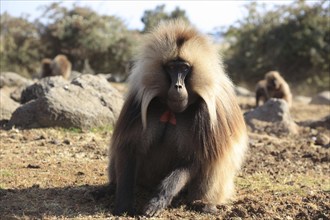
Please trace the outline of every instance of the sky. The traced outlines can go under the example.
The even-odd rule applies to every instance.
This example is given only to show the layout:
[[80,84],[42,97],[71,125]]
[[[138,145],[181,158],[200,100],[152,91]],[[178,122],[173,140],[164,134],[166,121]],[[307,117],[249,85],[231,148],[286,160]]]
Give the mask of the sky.
[[[70,9],[74,3],[80,6],[87,6],[95,10],[100,14],[113,15],[117,16],[124,20],[128,28],[142,30],[143,28],[143,23],[141,22],[141,18],[145,10],[153,10],[157,5],[166,4],[165,10],[169,12],[173,10],[177,7],[186,11],[187,16],[192,23],[203,32],[212,32],[218,27],[231,25],[236,21],[243,18],[246,12],[244,9],[244,5],[248,4],[252,0],[246,0],[196,1],[173,1],[129,1],[109,0],[105,1],[95,0],[66,0],[61,3]],[[57,2],[59,1],[47,0],[0,0],[1,15],[5,11],[14,16],[29,15],[29,20],[32,21],[36,18],[41,16],[42,11],[40,6],[49,4],[52,2]],[[260,3],[265,3],[267,7],[273,7],[276,5],[291,4],[294,0],[259,0]]]

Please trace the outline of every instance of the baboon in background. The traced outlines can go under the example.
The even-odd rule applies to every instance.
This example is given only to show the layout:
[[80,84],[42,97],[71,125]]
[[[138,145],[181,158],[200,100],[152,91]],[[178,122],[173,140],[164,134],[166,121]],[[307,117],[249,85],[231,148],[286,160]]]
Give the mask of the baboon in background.
[[61,75],[66,79],[68,79],[70,77],[71,71],[71,63],[67,58],[65,55],[60,55],[62,54],[58,55],[52,60],[46,58],[42,60],[41,75],[43,77],[54,76]]
[[184,190],[187,194],[188,202],[196,200],[202,201],[205,205],[203,210],[209,212],[217,212],[216,205],[225,202],[232,197],[234,190],[234,179],[236,172],[240,169],[247,146],[248,141],[246,127],[241,111],[237,103],[232,83],[223,70],[216,48],[207,37],[199,33],[196,29],[181,21],[174,21],[160,24],[152,33],[148,34],[137,58],[130,77],[130,90],[114,130],[111,143],[108,169],[109,175],[110,188],[115,186],[115,203],[114,214],[133,213],[134,190],[136,184],[152,189],[158,189],[156,194],[145,206],[143,213],[148,216],[153,216],[171,204],[172,199]]
[[288,85],[279,72],[275,71],[271,71],[267,73],[266,73],[264,79],[259,81],[256,86],[256,106],[259,106],[261,101],[265,102],[271,98],[279,98],[284,99],[288,104],[290,108],[292,104],[292,95],[290,89]]
[[41,72],[41,76],[44,77],[52,76],[52,70],[51,66],[52,60],[47,58],[44,58],[42,61]]
[[71,67],[72,67],[71,63],[67,58],[65,55],[57,55],[54,59],[51,65],[52,69],[54,75],[61,75],[66,79],[68,79],[71,73]]

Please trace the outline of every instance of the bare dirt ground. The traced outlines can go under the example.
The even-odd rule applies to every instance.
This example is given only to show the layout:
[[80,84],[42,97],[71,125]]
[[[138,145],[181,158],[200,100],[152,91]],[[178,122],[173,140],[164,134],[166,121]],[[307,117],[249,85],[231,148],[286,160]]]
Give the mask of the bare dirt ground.
[[[0,129],[0,219],[121,219],[125,219],[129,217],[115,217],[111,214],[114,200],[113,195],[96,201],[90,193],[107,182],[107,150],[112,131],[103,129],[91,131],[83,131],[54,128],[44,129],[19,130],[15,129],[8,130]],[[193,208],[182,203],[178,198],[171,207],[160,214],[159,219],[303,219],[330,219],[330,172],[329,168],[330,156],[330,148],[314,144],[315,137],[321,134],[330,136],[330,130],[323,128],[302,128],[299,135],[276,136],[259,133],[250,133],[250,149],[243,168],[237,178],[237,193],[235,198],[230,204],[218,206],[221,212],[217,215],[209,215],[200,213]],[[294,118],[298,122],[314,119],[319,119],[330,114],[330,106],[296,104],[291,111]],[[142,207],[146,196],[142,193],[137,192],[136,207]],[[146,219],[142,215],[137,219]]]

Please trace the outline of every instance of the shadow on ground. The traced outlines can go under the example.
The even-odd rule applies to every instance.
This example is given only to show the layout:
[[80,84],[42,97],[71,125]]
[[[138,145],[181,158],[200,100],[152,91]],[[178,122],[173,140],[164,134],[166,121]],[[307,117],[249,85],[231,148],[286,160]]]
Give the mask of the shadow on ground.
[[114,202],[114,196],[107,195],[104,197],[97,200],[93,197],[92,193],[100,189],[104,188],[104,186],[98,186],[85,185],[81,186],[75,187],[51,188],[40,188],[36,186],[24,189],[0,189],[0,216],[5,217],[27,217],[31,219],[41,218],[45,216],[65,217],[70,218],[77,217],[83,215],[95,215],[98,213],[107,213],[111,214]]

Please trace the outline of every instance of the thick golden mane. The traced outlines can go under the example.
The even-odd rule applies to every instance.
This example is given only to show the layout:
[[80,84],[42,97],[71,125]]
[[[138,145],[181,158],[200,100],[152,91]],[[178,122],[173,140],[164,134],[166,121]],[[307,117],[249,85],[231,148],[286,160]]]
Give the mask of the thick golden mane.
[[145,207],[144,214],[151,216],[155,215],[170,204],[173,198],[178,195],[180,191],[186,189],[190,199],[203,201],[207,203],[208,208],[216,209],[216,205],[224,202],[231,198],[234,188],[234,177],[242,162],[248,143],[247,133],[243,116],[236,99],[232,83],[224,72],[220,57],[216,47],[208,37],[202,34],[193,27],[181,21],[172,21],[161,24],[150,33],[145,36],[145,40],[136,57],[130,80],[130,90],[114,130],[110,152],[109,174],[110,182],[116,184],[116,195],[115,214],[120,214],[132,211],[134,194],[134,181],[147,187],[158,187],[159,191],[156,197],[150,200]]
[[[221,60],[217,48],[208,37],[202,34],[189,24],[179,20],[175,20],[167,23],[162,23],[146,36],[139,53],[136,55],[136,62],[130,77],[131,94],[137,95],[138,99],[143,101],[141,104],[143,125],[146,126],[146,117],[148,105],[152,99],[161,93],[165,93],[168,87],[166,77],[162,72],[162,65],[167,61],[174,59],[180,58],[192,64],[193,68],[192,76],[190,79],[192,87],[191,89],[204,99],[208,108],[212,125],[216,124],[217,118],[217,110],[219,103],[226,111],[230,112],[231,110],[227,105],[221,104],[231,102],[233,91],[232,84],[225,73],[223,72]],[[230,93],[232,94],[222,96],[220,100],[217,98],[218,94],[226,94]],[[149,71],[145,71],[147,68]]]

